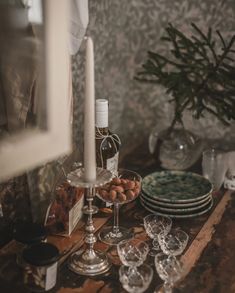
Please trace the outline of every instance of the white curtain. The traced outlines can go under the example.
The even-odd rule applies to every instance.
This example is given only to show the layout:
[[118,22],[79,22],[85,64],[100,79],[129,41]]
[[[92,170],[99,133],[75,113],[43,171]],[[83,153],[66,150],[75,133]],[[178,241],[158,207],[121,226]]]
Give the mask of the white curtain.
[[70,6],[71,13],[70,14],[70,45],[69,43],[70,54],[73,55],[77,53],[82,42],[83,38],[85,34],[89,19],[88,4],[88,0],[69,0],[71,1]]

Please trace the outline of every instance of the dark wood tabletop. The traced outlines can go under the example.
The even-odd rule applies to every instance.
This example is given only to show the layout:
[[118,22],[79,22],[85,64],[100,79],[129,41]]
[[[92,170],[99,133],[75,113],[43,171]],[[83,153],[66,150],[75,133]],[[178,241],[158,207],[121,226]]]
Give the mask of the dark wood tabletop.
[[[208,213],[196,218],[173,220],[173,226],[183,228],[189,235],[189,243],[181,258],[185,268],[185,272],[173,291],[184,293],[193,292],[198,293],[235,292],[235,277],[234,273],[235,261],[235,196],[230,191],[222,190],[213,194],[214,202],[214,206]],[[51,292],[67,293],[94,292],[106,293],[111,292],[125,292],[119,281],[118,270],[121,264],[117,253],[116,247],[107,245],[98,240],[94,248],[106,252],[112,263],[112,267],[106,274],[93,277],[89,277],[81,276],[69,270],[67,263],[70,254],[78,249],[84,248],[84,225],[86,220],[84,217],[79,223],[77,228],[72,234],[70,238],[66,238],[50,236],[47,241],[55,244],[59,249],[62,256],[60,262],[57,285]],[[15,262],[15,256],[17,249],[17,244],[13,241],[0,250],[0,292],[31,292],[22,285],[22,272]],[[138,199],[133,202],[125,205],[120,209],[120,224],[133,230],[135,237],[142,240],[149,241],[143,226],[143,217],[149,213],[141,205]],[[154,160],[146,152],[146,147],[136,149],[129,154],[125,155],[121,162],[121,166],[137,171],[143,176],[153,171],[159,170]],[[94,225],[97,231],[103,226],[108,224],[112,224],[112,214],[101,212],[94,216]],[[146,293],[157,292],[156,287],[160,290],[162,282],[158,276],[154,267],[153,257],[148,256],[146,262],[150,264],[154,270],[154,277]],[[200,161],[198,166],[192,167],[200,173]],[[143,156],[145,159],[143,163]]]

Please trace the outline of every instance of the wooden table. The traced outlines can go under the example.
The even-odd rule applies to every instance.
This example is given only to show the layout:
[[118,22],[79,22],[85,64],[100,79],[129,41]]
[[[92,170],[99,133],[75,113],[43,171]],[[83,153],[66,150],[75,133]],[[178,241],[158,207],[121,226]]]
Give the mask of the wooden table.
[[[185,220],[181,219],[173,220],[173,226],[180,227],[188,233],[190,238],[187,248],[182,256],[182,260],[186,268],[185,274],[174,290],[174,292],[191,293],[227,292],[225,293],[235,292],[235,275],[233,271],[235,266],[235,197],[228,191],[222,191],[213,195],[215,204],[212,210],[208,213],[199,217]],[[57,245],[62,255],[61,259],[57,285],[51,292],[68,293],[78,293],[82,292],[87,293],[97,292],[101,293],[118,292],[125,292],[121,286],[118,276],[118,269],[120,265],[120,261],[117,254],[116,248],[107,245],[97,240],[95,248],[106,252],[113,264],[112,268],[104,275],[93,277],[86,277],[78,275],[70,271],[67,266],[67,259],[72,252],[83,246],[84,232],[84,221],[82,220],[75,231],[70,238],[63,238],[53,236],[49,237],[48,241]],[[15,254],[17,250],[17,244],[12,241],[0,251],[0,292],[29,292],[22,284],[22,274],[15,262]],[[120,224],[133,229],[136,238],[148,241],[143,225],[143,217],[149,213],[143,209],[138,200],[134,202],[123,206],[121,210]],[[143,175],[157,169],[150,157],[145,160],[145,164],[143,166],[143,160],[135,160],[133,156],[127,157],[121,166],[126,167],[128,161],[128,168],[138,171]],[[101,212],[94,219],[96,230],[98,230],[104,225],[112,221],[110,214],[105,214]],[[155,271],[153,280],[149,288],[146,292],[153,293],[162,283]],[[148,257],[147,262],[154,267],[152,257]],[[143,158],[143,154],[139,155],[137,150],[135,158]]]

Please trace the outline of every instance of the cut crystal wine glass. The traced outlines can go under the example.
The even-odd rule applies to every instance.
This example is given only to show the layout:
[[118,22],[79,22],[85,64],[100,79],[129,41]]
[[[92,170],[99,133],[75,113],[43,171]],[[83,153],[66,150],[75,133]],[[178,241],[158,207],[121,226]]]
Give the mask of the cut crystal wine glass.
[[112,203],[114,206],[114,221],[113,226],[104,227],[99,233],[99,237],[102,242],[113,245],[116,245],[123,240],[127,240],[133,237],[133,234],[130,229],[125,228],[119,226],[119,206],[128,203],[136,199],[140,192],[141,188],[141,183],[142,179],[140,175],[133,171],[125,169],[121,169],[117,172],[117,176],[109,183],[105,185],[98,189],[96,193],[99,198],[108,203]]
[[174,285],[176,281],[178,281],[181,277],[183,273],[183,267],[181,262],[174,257],[169,257],[163,253],[161,252],[162,253],[158,253],[155,257],[155,266],[160,278],[164,281],[164,292],[167,293],[171,293]]
[[145,242],[134,238],[127,241],[123,241],[118,244],[117,247],[118,254],[122,263],[126,266],[133,267],[137,267],[141,265],[145,260],[149,251],[149,247],[146,242]]
[[176,256],[182,254],[187,245],[189,237],[187,233],[182,230],[178,229],[173,229],[167,234],[160,233],[158,236],[158,240],[161,248],[163,252],[169,256]]
[[120,273],[120,280],[122,283],[124,288],[129,292],[134,292],[135,290],[138,292],[144,292],[142,291],[146,286],[146,282],[148,285],[149,278],[146,274],[149,269],[144,266],[140,267],[146,259],[149,249],[147,243],[134,238],[127,241],[123,241],[118,244],[117,247],[118,254],[122,263],[125,265],[120,268],[119,275]]
[[143,265],[139,266],[137,271],[138,273],[138,278],[133,278],[128,267],[124,266],[121,266],[119,270],[119,275],[120,283],[121,281],[123,287],[127,292],[134,293],[141,293],[145,291],[148,288],[153,276],[153,269],[148,265]]
[[155,256],[157,252],[161,251],[160,250],[160,247],[158,241],[158,236],[159,234],[166,235],[170,230],[172,225],[172,221],[169,217],[151,214],[144,217],[144,225],[146,232],[151,239],[153,239],[152,246],[152,247],[149,254],[152,256]]

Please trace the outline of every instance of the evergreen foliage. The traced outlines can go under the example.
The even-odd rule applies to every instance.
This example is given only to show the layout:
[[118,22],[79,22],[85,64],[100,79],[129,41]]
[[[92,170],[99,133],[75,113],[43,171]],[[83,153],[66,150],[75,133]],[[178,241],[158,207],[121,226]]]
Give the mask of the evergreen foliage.
[[212,30],[210,27],[206,35],[193,23],[191,23],[194,33],[191,37],[188,37],[177,29],[170,23],[166,29],[166,36],[160,38],[165,42],[169,43],[171,49],[170,52],[171,57],[169,58],[158,53],[149,51],[147,60],[142,66],[143,70],[136,74],[135,79],[142,82],[155,83],[160,84],[166,88],[168,93],[173,97],[170,102],[175,101],[175,115],[172,124],[172,128],[177,120],[182,122],[182,117],[183,111],[187,109],[192,111],[194,117],[198,119],[208,112],[217,117],[224,125],[229,125],[231,121],[235,119],[235,62],[234,58],[235,52],[234,44],[235,40],[235,35],[227,42],[218,30],[216,32],[218,37],[217,40],[212,36]]

